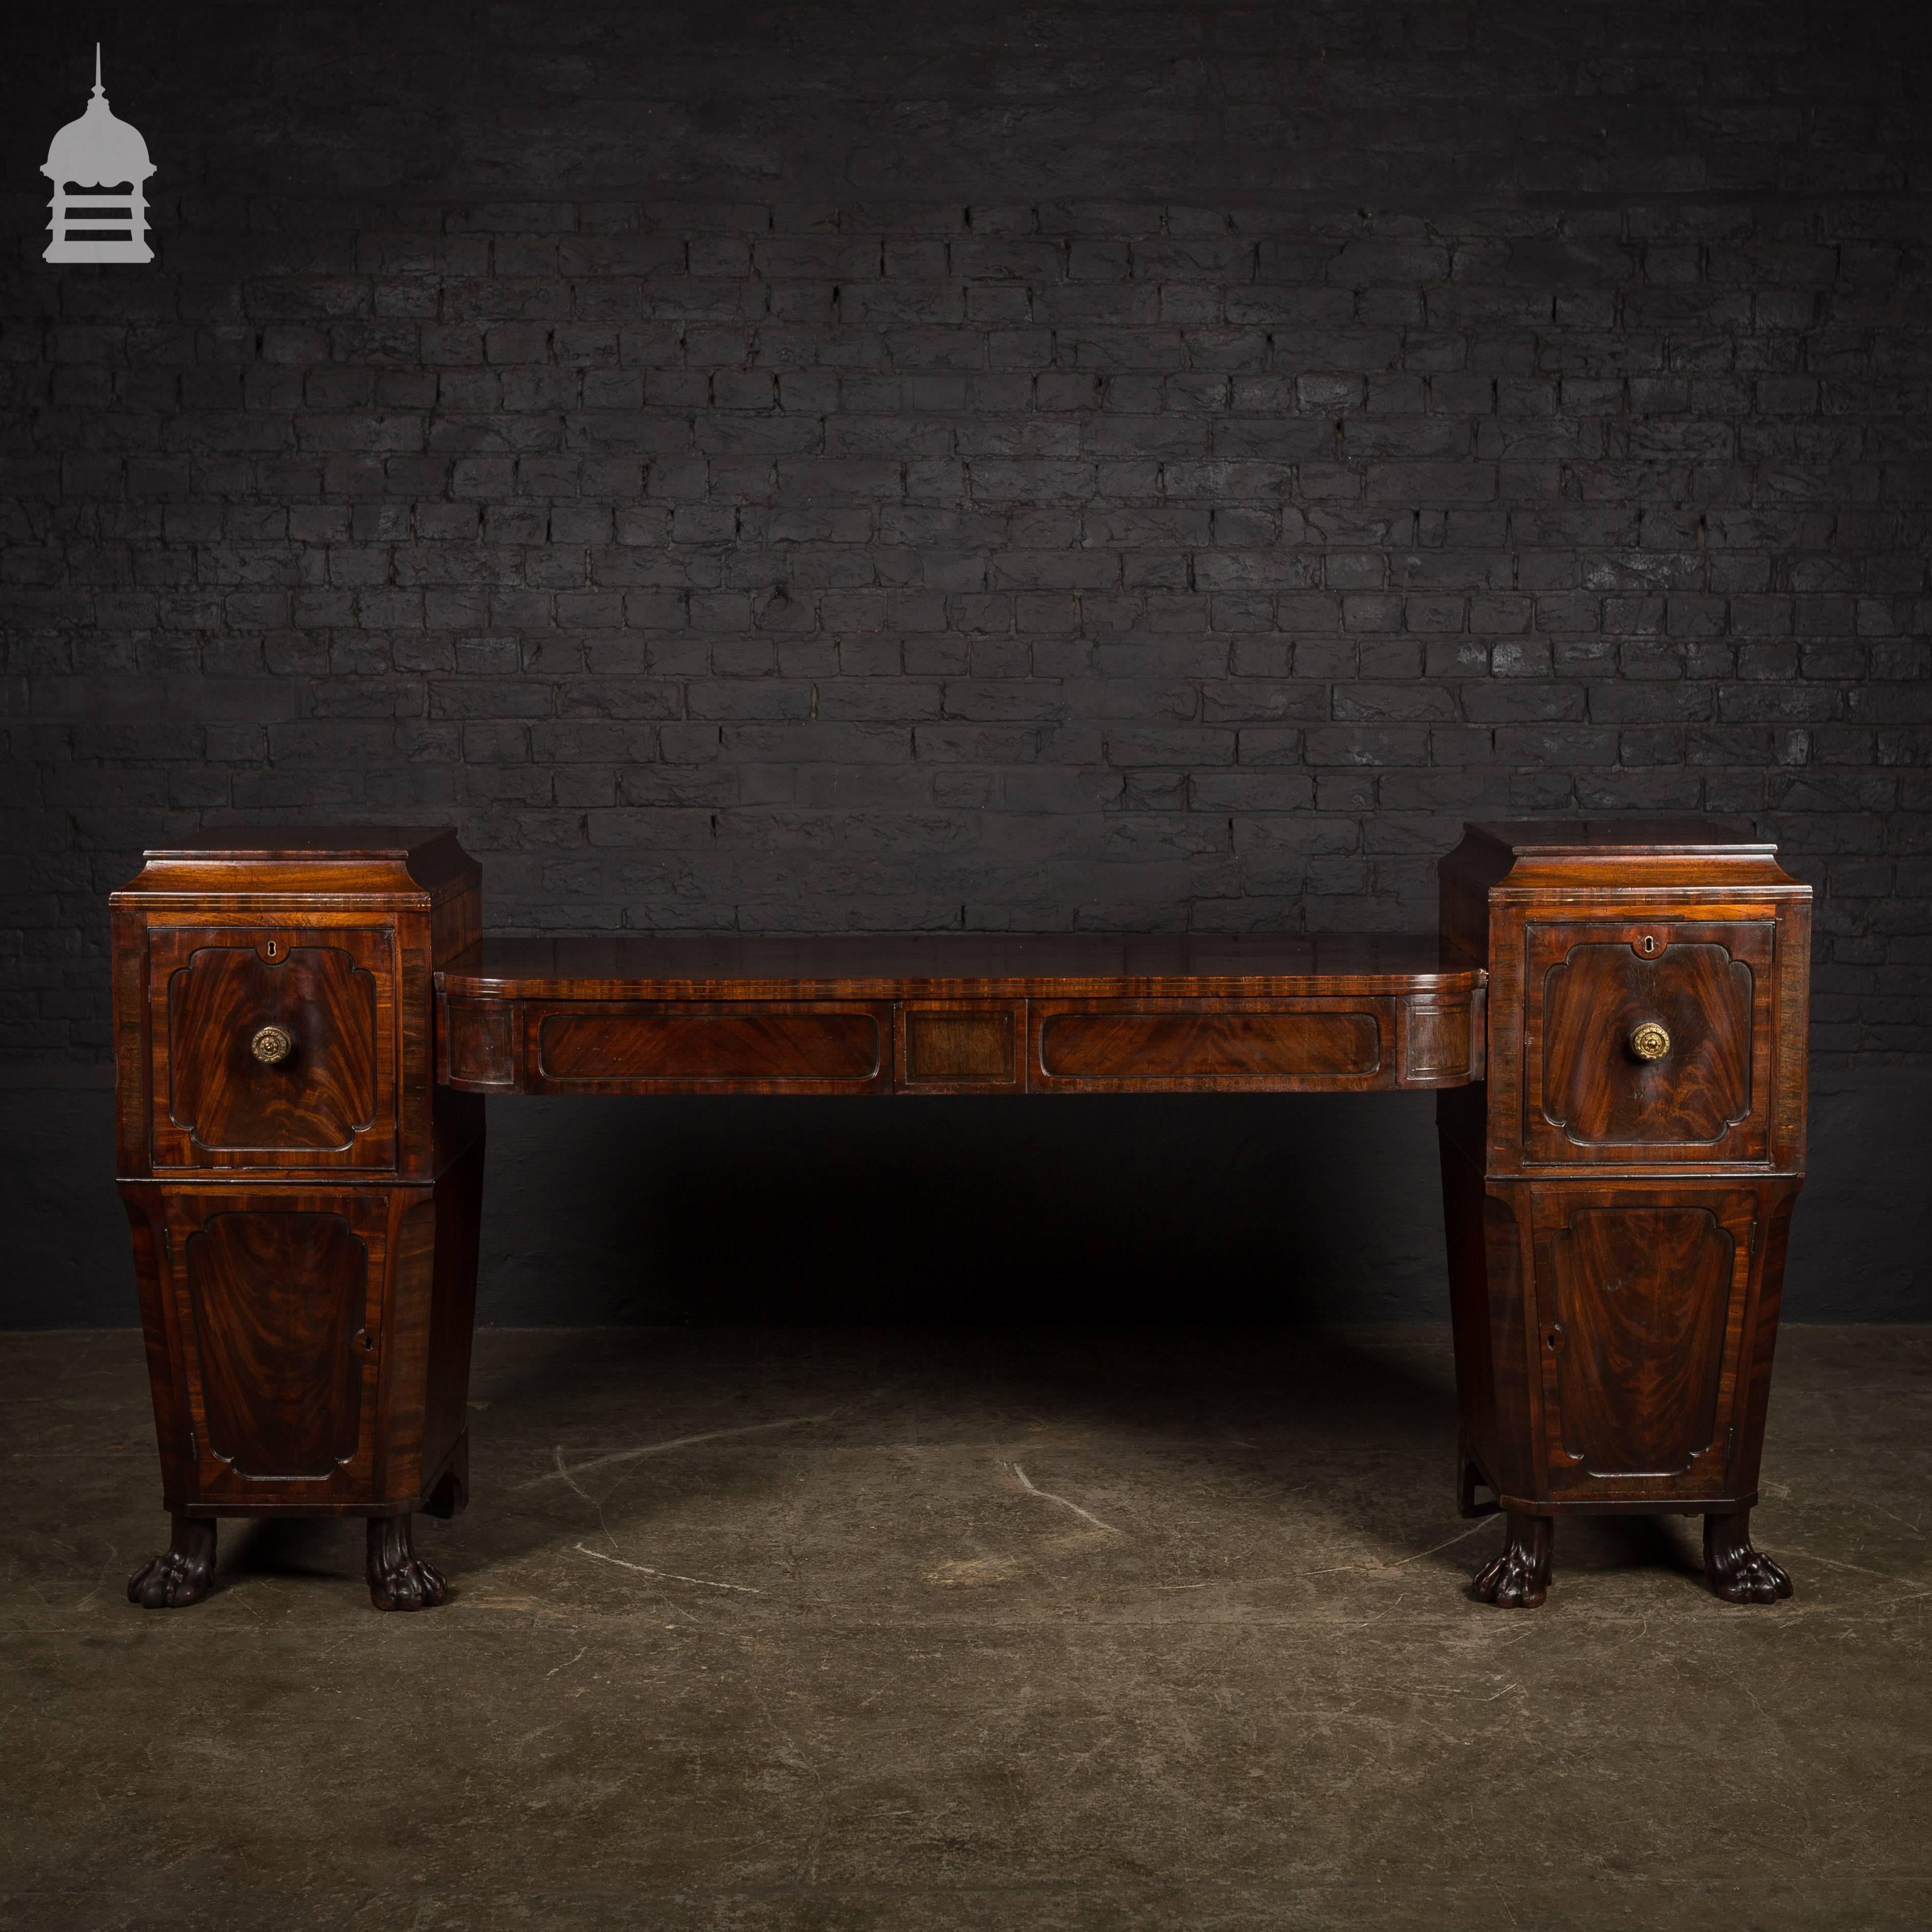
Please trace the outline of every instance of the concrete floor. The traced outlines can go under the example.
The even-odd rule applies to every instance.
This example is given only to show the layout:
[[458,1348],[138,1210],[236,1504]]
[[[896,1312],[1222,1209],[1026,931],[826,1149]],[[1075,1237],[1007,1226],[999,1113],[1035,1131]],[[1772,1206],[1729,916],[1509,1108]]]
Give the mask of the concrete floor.
[[1547,1607],[1503,1612],[1469,1601],[1466,1579],[1499,1532],[1453,1514],[1451,1369],[1441,1332],[1385,1328],[1323,1334],[493,1330],[478,1338],[471,1514],[422,1532],[453,1594],[431,1614],[380,1616],[363,1593],[359,1524],[224,1527],[218,1592],[194,1610],[142,1613],[124,1600],[126,1572],[164,1538],[137,1336],[120,1330],[0,1336],[0,1412],[8,1462],[0,1765],[0,1925],[17,1928],[694,1928],[709,1932],[928,1932],[928,1928],[1154,1928],[1921,1926],[1932,1920],[1932,1329],[1787,1329],[1783,1341],[1758,1538],[1794,1575],[1793,1603],[1736,1609],[1703,1592],[1690,1522],[1625,1519],[1564,1528]]

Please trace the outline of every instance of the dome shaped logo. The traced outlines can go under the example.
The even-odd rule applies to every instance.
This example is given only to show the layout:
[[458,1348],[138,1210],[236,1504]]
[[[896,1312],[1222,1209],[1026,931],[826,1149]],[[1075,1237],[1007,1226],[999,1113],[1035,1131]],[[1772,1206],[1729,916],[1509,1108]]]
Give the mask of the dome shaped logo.
[[143,183],[154,171],[141,134],[111,112],[101,84],[99,44],[95,44],[95,84],[84,114],[56,133],[42,171],[53,181],[50,242],[43,259],[52,262],[148,262],[154,258],[145,237],[147,226]]

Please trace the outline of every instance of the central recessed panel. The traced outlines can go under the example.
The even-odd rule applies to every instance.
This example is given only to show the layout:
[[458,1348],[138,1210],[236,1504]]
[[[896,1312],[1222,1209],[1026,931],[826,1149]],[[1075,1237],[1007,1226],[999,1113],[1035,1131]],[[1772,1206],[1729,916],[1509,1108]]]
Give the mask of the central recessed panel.
[[907,1077],[911,1082],[1011,1084],[1016,1078],[1014,1015],[1012,1011],[925,1010],[909,1008],[905,1013]]
[[740,1012],[553,1013],[543,1018],[539,1031],[540,1070],[548,1080],[600,1082],[656,1081],[740,1082],[871,1081],[880,1070],[880,1031],[876,1017],[866,1012],[787,1012],[752,1007]]
[[1252,1082],[1369,1075],[1378,1069],[1381,1058],[1381,1030],[1373,1013],[1346,1011],[1283,1012],[1065,1012],[1046,1019],[1040,1035],[1040,1066],[1047,1077],[1063,1079]]

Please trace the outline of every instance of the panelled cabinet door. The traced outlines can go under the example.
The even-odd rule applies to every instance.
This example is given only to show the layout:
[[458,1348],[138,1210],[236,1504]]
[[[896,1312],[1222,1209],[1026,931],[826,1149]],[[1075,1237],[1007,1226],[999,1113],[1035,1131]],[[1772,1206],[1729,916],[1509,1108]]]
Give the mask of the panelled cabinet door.
[[167,1204],[169,1270],[200,1501],[216,1503],[266,1497],[284,1506],[299,1502],[338,1504],[367,1500],[371,1490],[378,1415],[388,1208],[385,1195],[269,1195],[238,1192],[172,1196]]
[[396,1148],[394,962],[388,930],[154,929],[150,936],[151,1049],[153,1058],[152,1149],[157,1168],[246,1167],[392,1167]]
[[1702,1496],[1723,1493],[1732,1436],[1741,1354],[1753,1299],[1756,1197],[1750,1190],[1537,1190],[1534,1212],[1538,1348],[1544,1438],[1552,1496]]
[[1775,920],[1629,920],[1530,923],[1525,928],[1524,1156],[1533,1163],[1767,1162],[1776,1032],[1773,1004]]

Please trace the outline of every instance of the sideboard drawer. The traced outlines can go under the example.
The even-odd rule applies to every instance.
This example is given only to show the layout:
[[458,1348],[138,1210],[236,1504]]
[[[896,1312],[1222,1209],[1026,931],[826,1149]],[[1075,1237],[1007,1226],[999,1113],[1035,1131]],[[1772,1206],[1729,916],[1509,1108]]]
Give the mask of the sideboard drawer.
[[1769,1160],[1776,1028],[1774,1002],[1777,920],[1763,920],[1628,919],[1527,923],[1524,928],[1523,1157],[1530,1163],[1594,1164],[1632,1161],[1760,1164]]
[[156,1168],[393,1168],[395,1161],[397,1025],[394,940],[389,929],[156,928],[150,928],[148,983],[153,1158]]
[[1216,1010],[1203,1010],[1198,1002],[1032,1000],[1030,1004],[1029,1078],[1036,1091],[1351,1090],[1395,1085],[1394,1000],[1369,994],[1356,999],[1322,997],[1270,1001],[1230,1001]]
[[525,1049],[530,1090],[543,1092],[698,1093],[708,1091],[891,1091],[891,1003],[760,1001],[708,1003],[579,1002],[535,1004],[528,1010]]

